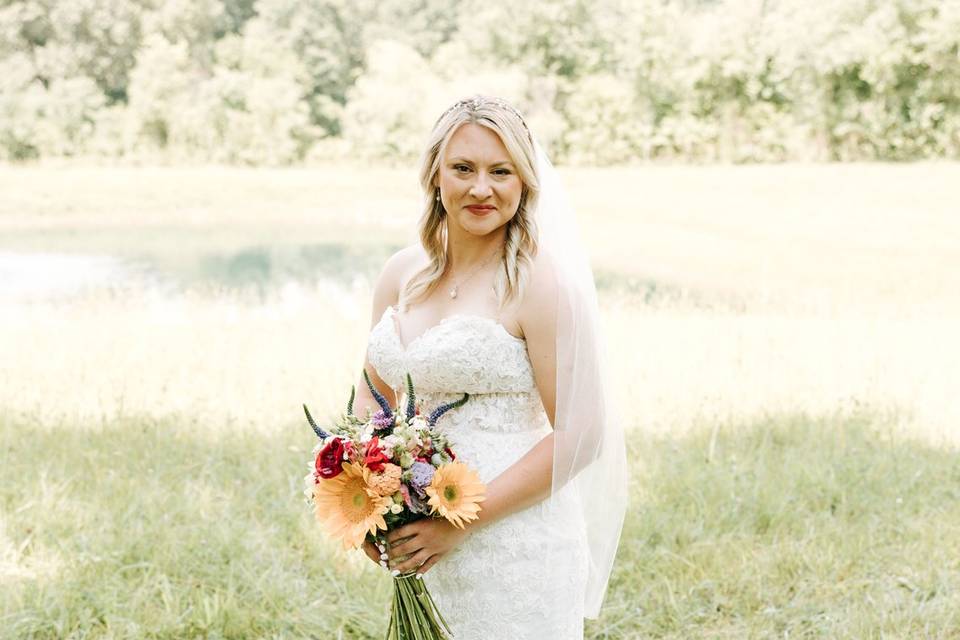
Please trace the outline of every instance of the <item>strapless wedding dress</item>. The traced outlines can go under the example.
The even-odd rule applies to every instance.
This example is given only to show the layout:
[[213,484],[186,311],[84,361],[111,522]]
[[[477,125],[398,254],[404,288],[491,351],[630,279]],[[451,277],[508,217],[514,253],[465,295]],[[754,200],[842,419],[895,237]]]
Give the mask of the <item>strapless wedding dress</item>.
[[[454,640],[570,640],[583,638],[584,588],[587,570],[586,536],[579,509],[579,497],[571,487],[562,490],[555,501],[545,500],[509,515],[469,535],[460,546],[431,567],[422,577],[453,633]],[[397,330],[395,307],[388,307],[369,335],[368,358],[383,380],[401,392],[408,371],[425,411],[470,393],[468,403],[443,415],[436,426],[448,435],[458,460],[475,468],[483,482],[491,482],[552,431],[536,387],[525,341],[513,335],[494,319],[476,315],[459,314],[446,318],[404,346]],[[543,557],[553,545],[559,545],[563,552],[555,555],[568,565],[550,574],[566,576],[562,583],[547,584]]]

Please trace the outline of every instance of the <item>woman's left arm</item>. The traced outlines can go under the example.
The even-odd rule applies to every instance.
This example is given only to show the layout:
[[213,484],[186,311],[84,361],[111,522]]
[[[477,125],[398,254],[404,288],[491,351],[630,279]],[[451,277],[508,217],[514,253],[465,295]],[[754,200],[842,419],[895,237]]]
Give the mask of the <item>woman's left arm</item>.
[[[550,423],[554,424],[556,399],[556,324],[557,306],[556,281],[544,262],[540,262],[528,285],[528,293],[521,306],[519,316],[533,370],[534,378],[545,411]],[[550,495],[553,469],[554,435],[551,431],[522,457],[487,485],[486,500],[482,503],[478,518],[467,525],[468,529],[477,530],[506,516],[536,504]]]

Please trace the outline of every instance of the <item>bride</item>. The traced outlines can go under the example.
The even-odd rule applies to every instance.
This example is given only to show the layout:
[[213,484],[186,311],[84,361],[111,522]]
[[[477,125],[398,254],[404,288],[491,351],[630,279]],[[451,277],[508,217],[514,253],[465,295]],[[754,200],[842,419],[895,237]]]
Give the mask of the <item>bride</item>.
[[[558,177],[518,111],[501,99],[478,95],[455,103],[437,120],[422,159],[420,175],[426,206],[419,223],[420,242],[390,256],[376,283],[365,367],[381,394],[396,403],[408,371],[426,408],[470,394],[469,402],[445,416],[437,425],[447,433],[458,459],[476,469],[488,489],[478,518],[461,531],[444,519],[427,518],[402,526],[388,536],[388,548],[364,547],[370,558],[396,573],[417,570],[457,639],[583,638],[583,618],[597,618],[607,585],[625,512],[627,476],[622,428],[610,402],[602,364],[603,343],[592,274]],[[378,408],[362,380],[357,385],[359,414]]]

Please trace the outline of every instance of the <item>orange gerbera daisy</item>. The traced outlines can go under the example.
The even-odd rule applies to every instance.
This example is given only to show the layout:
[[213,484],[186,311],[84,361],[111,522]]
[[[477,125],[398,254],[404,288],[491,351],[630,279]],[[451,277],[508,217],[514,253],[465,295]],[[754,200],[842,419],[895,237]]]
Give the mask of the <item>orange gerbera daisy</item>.
[[431,482],[424,490],[429,497],[428,503],[432,508],[431,513],[438,513],[457,527],[463,529],[465,522],[477,519],[480,508],[479,503],[486,499],[485,486],[479,479],[477,472],[463,463],[453,462],[438,467]]
[[393,499],[389,497],[381,497],[368,485],[370,471],[360,464],[345,462],[342,466],[343,472],[330,479],[321,479],[314,487],[315,512],[318,519],[325,522],[329,532],[332,536],[342,539],[345,548],[360,548],[367,532],[376,533],[377,529],[386,530],[387,526],[383,516],[389,509]]

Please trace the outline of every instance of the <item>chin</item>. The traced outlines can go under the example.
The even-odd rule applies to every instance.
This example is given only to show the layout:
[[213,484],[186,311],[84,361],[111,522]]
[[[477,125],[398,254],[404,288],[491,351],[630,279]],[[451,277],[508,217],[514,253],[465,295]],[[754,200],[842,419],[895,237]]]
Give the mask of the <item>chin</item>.
[[485,219],[477,220],[469,212],[458,220],[461,229],[476,236],[484,236],[493,231],[500,228],[504,223],[499,218],[495,220],[491,219]]
[[502,227],[506,222],[501,219],[495,220],[471,221],[471,224],[461,225],[463,229],[472,234],[481,236],[486,235]]

